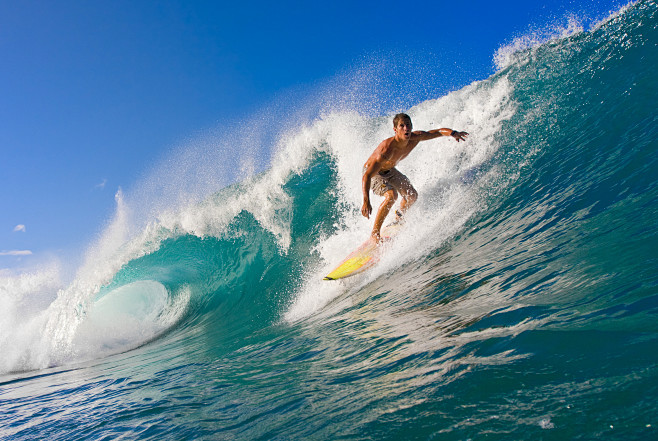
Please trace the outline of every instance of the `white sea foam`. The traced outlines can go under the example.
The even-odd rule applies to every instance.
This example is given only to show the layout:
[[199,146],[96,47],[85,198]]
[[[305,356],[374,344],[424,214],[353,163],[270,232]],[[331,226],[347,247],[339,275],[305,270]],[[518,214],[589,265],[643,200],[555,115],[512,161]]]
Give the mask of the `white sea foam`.
[[0,355],[0,373],[9,371],[29,365],[27,348],[31,346],[43,328],[46,318],[44,311],[53,300],[56,292],[62,287],[60,268],[58,264],[51,264],[38,271],[13,274],[6,272],[0,276]]

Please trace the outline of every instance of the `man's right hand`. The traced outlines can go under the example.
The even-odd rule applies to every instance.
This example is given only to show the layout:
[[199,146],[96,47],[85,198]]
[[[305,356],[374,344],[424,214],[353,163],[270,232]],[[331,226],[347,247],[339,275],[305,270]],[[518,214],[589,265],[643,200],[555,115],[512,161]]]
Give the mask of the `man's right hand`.
[[467,138],[469,134],[466,132],[462,132],[453,130],[452,134],[451,135],[453,138],[457,140],[457,142],[462,141],[466,141],[466,136]]
[[362,209],[361,211],[363,216],[369,219],[369,217],[372,212],[372,207],[369,200],[365,200],[363,204]]

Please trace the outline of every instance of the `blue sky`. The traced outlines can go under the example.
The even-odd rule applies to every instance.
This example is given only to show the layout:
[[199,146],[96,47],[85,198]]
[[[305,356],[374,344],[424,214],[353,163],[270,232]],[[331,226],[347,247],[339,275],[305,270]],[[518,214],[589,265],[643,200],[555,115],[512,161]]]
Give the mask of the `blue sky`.
[[70,253],[84,248],[103,227],[115,209],[114,195],[119,187],[130,187],[169,151],[200,132],[229,124],[237,124],[284,91],[304,89],[328,80],[371,57],[396,54],[392,59],[426,63],[445,79],[434,93],[444,93],[493,74],[492,57],[498,48],[535,29],[564,24],[569,14],[588,21],[603,18],[627,2],[604,0],[413,2],[305,2],[121,1],[26,1],[0,3],[0,268],[29,267],[45,255]]

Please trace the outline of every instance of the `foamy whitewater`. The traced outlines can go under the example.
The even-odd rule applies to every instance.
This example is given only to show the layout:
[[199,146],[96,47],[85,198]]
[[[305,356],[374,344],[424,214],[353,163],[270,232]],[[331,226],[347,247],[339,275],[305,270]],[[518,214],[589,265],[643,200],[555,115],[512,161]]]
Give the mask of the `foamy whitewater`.
[[[658,22],[656,2],[644,1],[629,5],[589,29],[572,17],[563,27],[517,39],[494,54],[497,73],[461,89],[407,108],[378,113],[366,102],[377,93],[359,70],[322,87],[294,110],[276,103],[244,123],[257,134],[237,145],[213,132],[182,147],[131,188],[116,192],[117,211],[74,271],[57,261],[30,271],[0,274],[0,437],[4,439],[551,439],[654,439],[656,435],[658,270],[658,110]],[[421,195],[405,226],[374,269],[343,281],[327,282],[321,278],[367,236],[373,224],[360,215],[362,165],[379,141],[392,135],[392,116],[397,110],[409,113],[416,129],[453,128],[471,133],[465,144],[444,137],[422,143],[400,166]],[[283,107],[290,120],[268,129]],[[372,72],[370,84],[381,84]]]

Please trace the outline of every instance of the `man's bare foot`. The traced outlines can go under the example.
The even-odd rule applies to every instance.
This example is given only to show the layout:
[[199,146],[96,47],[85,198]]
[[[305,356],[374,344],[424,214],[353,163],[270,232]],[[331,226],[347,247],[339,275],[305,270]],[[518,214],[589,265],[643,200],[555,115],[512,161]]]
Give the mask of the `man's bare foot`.
[[372,241],[379,245],[382,239],[380,233],[378,232],[373,231],[370,237]]
[[384,243],[391,241],[391,237],[387,236],[381,236],[379,232],[373,232],[371,235],[371,240],[373,240],[377,246],[381,245]]

